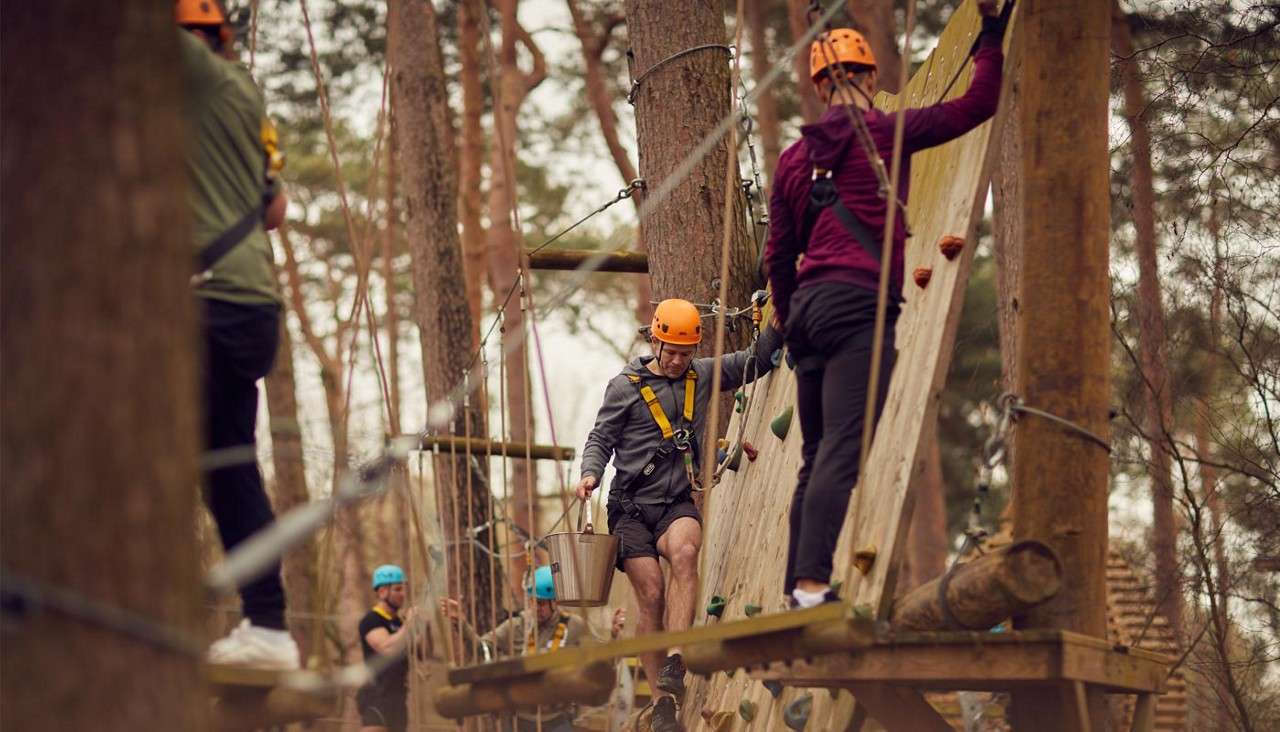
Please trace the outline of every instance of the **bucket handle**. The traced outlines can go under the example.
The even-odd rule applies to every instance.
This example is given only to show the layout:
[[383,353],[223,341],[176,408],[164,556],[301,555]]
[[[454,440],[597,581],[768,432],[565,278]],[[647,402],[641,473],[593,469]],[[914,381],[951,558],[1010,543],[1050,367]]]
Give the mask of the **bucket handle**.
[[[591,518],[592,502],[589,498],[587,499],[579,499],[582,505],[579,510],[577,525],[577,532],[590,534],[594,533],[593,523]],[[585,518],[585,527],[584,524],[584,516]]]

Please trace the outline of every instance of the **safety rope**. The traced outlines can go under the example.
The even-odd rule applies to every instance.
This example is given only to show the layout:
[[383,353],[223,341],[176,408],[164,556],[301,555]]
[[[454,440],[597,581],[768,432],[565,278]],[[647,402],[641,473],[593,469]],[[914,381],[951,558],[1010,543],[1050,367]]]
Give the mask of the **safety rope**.
[[[731,58],[736,59],[735,49],[741,45],[729,46],[724,44],[710,43],[695,46],[676,52],[657,62],[633,79],[631,86],[627,94],[627,103],[634,105],[636,95],[642,82],[658,69],[675,60],[699,51],[706,50],[721,49],[729,53]],[[627,56],[630,57],[630,51]]]

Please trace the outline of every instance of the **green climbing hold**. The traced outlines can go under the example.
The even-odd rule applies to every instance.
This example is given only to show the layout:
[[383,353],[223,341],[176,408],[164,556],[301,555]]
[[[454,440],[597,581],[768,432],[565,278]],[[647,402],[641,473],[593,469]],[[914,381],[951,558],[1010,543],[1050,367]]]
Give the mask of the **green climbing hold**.
[[735,407],[735,412],[739,414],[743,413],[745,408],[747,398],[744,390],[739,390],[734,393]]
[[788,728],[797,732],[804,730],[811,712],[813,699],[812,694],[805,694],[788,705],[783,714],[784,722]]
[[775,680],[763,680],[763,685],[769,692],[774,699],[778,698],[781,694],[784,688],[782,684]]
[[746,722],[752,722],[755,718],[757,709],[755,704],[749,700],[743,699],[739,705],[739,714]]
[[744,606],[744,612],[747,617],[753,617],[761,613],[763,609],[760,605],[752,604],[748,604]]
[[732,471],[738,471],[740,467],[743,455],[743,449],[741,444],[738,444],[731,453],[726,456],[725,460],[727,468]]
[[772,432],[778,439],[783,440],[785,439],[789,431],[794,411],[794,406],[789,406],[771,421],[770,428]]
[[726,599],[718,595],[711,598],[706,609],[707,615],[711,617],[720,618],[723,616],[727,603]]
[[872,607],[868,604],[860,604],[853,607],[853,614],[854,618],[860,620],[872,620],[874,617],[874,613]]
[[836,580],[830,584],[830,592],[838,596],[843,584],[842,580]]

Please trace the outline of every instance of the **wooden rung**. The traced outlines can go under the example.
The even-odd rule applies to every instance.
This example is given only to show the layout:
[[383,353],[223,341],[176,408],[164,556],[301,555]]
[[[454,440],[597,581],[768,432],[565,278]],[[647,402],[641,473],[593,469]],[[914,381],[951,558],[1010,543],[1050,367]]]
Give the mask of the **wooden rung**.
[[540,706],[556,706],[569,704],[600,705],[607,703],[615,681],[612,665],[604,660],[578,667],[558,668],[521,678],[437,687],[433,695],[436,711],[446,718],[457,719],[468,716],[496,714],[535,709]]
[[576,452],[574,447],[536,444],[529,445],[519,442],[506,442],[474,437],[470,438],[447,435],[429,435],[427,436],[414,436],[419,442],[420,449],[429,450],[438,447],[441,453],[447,453],[452,450],[459,454],[469,453],[477,457],[486,455],[501,456],[504,450],[507,457],[517,459],[549,460],[570,461],[574,459]]
[[594,258],[600,257],[599,261],[593,263],[591,271],[619,273],[649,273],[647,254],[643,252],[621,251],[606,253],[590,250],[562,249],[545,249],[534,253],[530,250],[530,267],[536,270],[575,270]]
[[832,621],[853,619],[853,611],[847,604],[829,603],[814,608],[754,617],[739,621],[698,626],[684,631],[647,635],[620,640],[605,644],[586,645],[479,665],[451,669],[447,677],[453,685],[495,680],[508,680],[557,668],[577,667],[598,661],[612,661],[618,658],[665,650],[672,647],[687,648],[693,644],[768,634]]

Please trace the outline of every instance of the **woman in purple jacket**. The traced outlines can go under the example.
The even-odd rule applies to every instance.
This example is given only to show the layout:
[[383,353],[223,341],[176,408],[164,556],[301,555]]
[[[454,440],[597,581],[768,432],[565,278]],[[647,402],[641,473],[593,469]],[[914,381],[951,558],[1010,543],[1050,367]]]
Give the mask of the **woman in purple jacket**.
[[[877,70],[868,44],[856,30],[835,29],[812,45],[810,67],[817,94],[829,107],[817,123],[803,126],[801,138],[780,155],[770,206],[771,230],[765,255],[778,324],[785,329],[786,342],[797,363],[797,397],[803,441],[803,461],[790,511],[790,536],[785,589],[796,606],[809,607],[835,598],[829,587],[833,554],[858,474],[870,368],[880,265],[880,247],[889,198],[865,150],[873,143],[885,171],[890,168],[896,115],[875,110],[870,102],[876,90]],[[1004,19],[997,14],[996,0],[978,0],[983,26],[974,58],[976,71],[968,91],[958,99],[923,108],[905,110],[902,173],[895,197],[907,201],[911,154],[959,137],[991,117],[997,108],[1002,72]],[[905,215],[897,215],[892,240],[890,288],[876,408],[878,421],[895,358],[895,325],[902,299]],[[851,115],[861,116],[867,136],[860,140]],[[837,64],[843,68],[843,79],[832,78]]]

